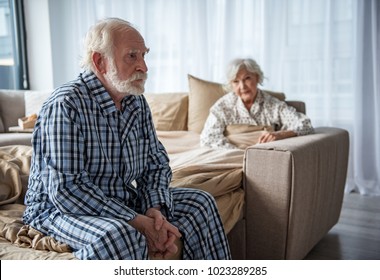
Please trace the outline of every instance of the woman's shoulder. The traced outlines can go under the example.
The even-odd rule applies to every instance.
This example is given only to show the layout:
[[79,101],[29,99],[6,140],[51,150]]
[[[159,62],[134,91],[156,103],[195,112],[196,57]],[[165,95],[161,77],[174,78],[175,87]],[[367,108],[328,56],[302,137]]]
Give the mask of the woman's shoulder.
[[222,107],[229,106],[234,106],[237,101],[237,97],[238,98],[233,92],[228,92],[230,93],[227,93],[221,97],[215,102],[213,106],[217,107],[224,106]]
[[259,95],[262,103],[267,105],[268,106],[283,106],[287,104],[277,96],[271,94],[265,91],[261,90]]
[[270,93],[267,91],[260,89],[260,91],[259,91],[263,99],[268,100],[282,101],[281,100],[279,97],[282,95],[279,94],[275,95],[277,94]]
[[211,106],[210,111],[211,112],[216,115],[223,115],[232,110],[236,107],[236,103],[237,101],[236,96],[232,91],[231,93],[227,93],[221,97]]

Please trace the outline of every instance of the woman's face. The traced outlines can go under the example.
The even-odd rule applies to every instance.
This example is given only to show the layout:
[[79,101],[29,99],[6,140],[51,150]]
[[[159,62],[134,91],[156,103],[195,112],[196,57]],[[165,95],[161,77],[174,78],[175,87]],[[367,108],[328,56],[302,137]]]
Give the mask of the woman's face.
[[257,93],[257,87],[259,79],[259,76],[246,70],[244,66],[238,72],[235,79],[231,82],[232,88],[235,94],[237,94],[242,100],[245,105],[250,108],[253,103],[255,100]]

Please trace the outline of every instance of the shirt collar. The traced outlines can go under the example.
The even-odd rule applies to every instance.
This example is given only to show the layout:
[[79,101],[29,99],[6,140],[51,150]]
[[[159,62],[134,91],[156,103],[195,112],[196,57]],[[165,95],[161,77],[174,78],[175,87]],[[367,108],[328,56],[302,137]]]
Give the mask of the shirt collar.
[[259,89],[257,89],[257,94],[254,104],[258,104],[259,105],[264,102],[264,98],[261,90]]
[[[264,96],[263,98],[262,91],[259,89],[257,89],[257,94],[254,102],[251,107],[250,112],[252,112],[261,106],[261,105],[264,101]],[[238,105],[240,108],[241,109],[245,108],[243,109],[247,110],[244,104],[244,103],[240,97],[239,97],[234,93],[235,98],[237,99]]]
[[[115,105],[115,104],[110,95],[96,75],[91,71],[86,71],[81,74],[82,78],[86,85],[89,90],[90,94],[94,97],[99,105],[106,114],[111,114],[118,110]],[[135,96],[131,95],[123,98],[122,103],[123,109],[125,106],[132,107],[136,107],[135,100]]]

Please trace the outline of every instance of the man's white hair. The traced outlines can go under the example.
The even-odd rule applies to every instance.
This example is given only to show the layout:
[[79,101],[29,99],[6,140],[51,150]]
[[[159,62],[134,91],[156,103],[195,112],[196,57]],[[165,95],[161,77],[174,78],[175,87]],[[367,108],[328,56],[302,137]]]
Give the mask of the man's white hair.
[[80,64],[81,67],[86,70],[95,70],[93,65],[92,58],[93,53],[97,52],[109,58],[113,58],[113,42],[115,31],[121,31],[136,30],[130,22],[117,18],[107,18],[99,21],[89,29],[83,43],[83,55]]

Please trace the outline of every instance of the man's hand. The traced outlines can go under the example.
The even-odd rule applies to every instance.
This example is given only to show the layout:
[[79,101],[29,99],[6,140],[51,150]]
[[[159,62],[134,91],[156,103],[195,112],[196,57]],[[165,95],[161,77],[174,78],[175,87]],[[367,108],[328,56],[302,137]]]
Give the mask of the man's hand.
[[132,220],[128,223],[139,231],[146,237],[148,245],[149,253],[156,257],[161,257],[167,259],[173,256],[178,251],[178,247],[176,244],[181,237],[179,230],[173,225],[169,223],[159,210],[159,208],[151,208],[147,210],[146,215],[138,215]]

